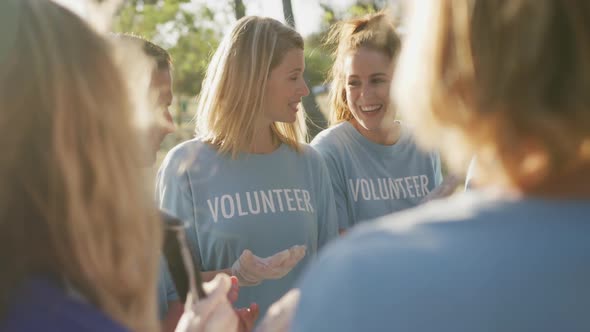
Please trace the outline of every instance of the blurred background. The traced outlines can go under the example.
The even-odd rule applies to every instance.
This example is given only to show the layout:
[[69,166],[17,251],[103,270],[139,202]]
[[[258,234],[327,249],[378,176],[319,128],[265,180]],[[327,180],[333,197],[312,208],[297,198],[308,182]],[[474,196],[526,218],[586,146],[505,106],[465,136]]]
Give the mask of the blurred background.
[[[233,22],[245,15],[269,16],[295,27],[305,38],[306,71],[304,76],[312,93],[302,101],[308,117],[308,131],[311,138],[327,125],[327,92],[326,77],[332,63],[330,46],[324,45],[324,39],[331,25],[339,20],[374,12],[387,8],[401,23],[404,6],[403,0],[122,0],[117,7],[112,25],[114,32],[134,33],[152,41],[168,50],[173,58],[174,102],[170,110],[177,126],[177,132],[166,138],[159,153],[157,167],[168,150],[180,142],[191,138],[194,134],[194,124],[195,98],[199,93],[205,71],[211,57],[224,33],[228,32]],[[83,0],[54,0],[87,17],[93,15],[91,2]]]

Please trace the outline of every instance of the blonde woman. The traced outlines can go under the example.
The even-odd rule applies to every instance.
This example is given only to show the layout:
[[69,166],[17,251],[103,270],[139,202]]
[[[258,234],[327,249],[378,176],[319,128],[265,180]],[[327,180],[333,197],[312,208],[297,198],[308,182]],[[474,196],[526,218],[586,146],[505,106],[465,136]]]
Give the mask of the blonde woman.
[[[0,166],[0,240],[2,247],[0,251],[0,331],[117,331],[160,331],[156,310],[156,286],[161,238],[161,222],[137,171],[143,157],[132,122],[132,107],[124,78],[118,70],[110,43],[75,15],[51,1],[27,0],[5,0],[0,3],[0,106],[2,113],[0,124],[2,159]],[[236,329],[237,319],[226,298],[230,285],[229,278],[219,278],[211,285],[210,300],[187,306],[182,331],[231,331]]]
[[590,331],[590,294],[588,290],[590,251],[590,154],[588,148],[590,133],[590,3],[585,0],[509,0],[440,0],[416,2],[418,10],[409,22],[409,35],[400,57],[396,88],[402,111],[417,123],[417,134],[424,142],[442,148],[451,165],[465,165],[477,150],[479,171],[501,189],[501,195],[474,193],[441,202],[436,202],[380,220],[351,234],[347,239],[330,247],[303,279],[300,300],[292,331]]
[[292,287],[304,264],[316,254],[320,247],[337,234],[334,199],[326,167],[320,157],[313,149],[301,143],[304,133],[300,101],[309,91],[303,79],[304,61],[302,37],[294,30],[273,19],[258,17],[245,17],[237,22],[225,37],[214,55],[205,78],[197,109],[197,137],[174,148],[165,159],[158,174],[157,193],[161,207],[190,223],[188,235],[195,261],[200,264],[205,280],[219,273],[236,275],[242,287],[237,305],[242,307],[254,302],[259,304],[261,314]]
[[418,205],[442,182],[440,159],[438,154],[421,150],[417,145],[409,127],[396,119],[397,110],[390,100],[389,93],[397,57],[402,44],[389,17],[383,12],[341,22],[332,28],[329,41],[337,45],[334,54],[335,61],[331,73],[330,107],[332,127],[319,134],[311,144],[324,158],[329,169],[336,200],[340,232],[345,231],[358,223]]

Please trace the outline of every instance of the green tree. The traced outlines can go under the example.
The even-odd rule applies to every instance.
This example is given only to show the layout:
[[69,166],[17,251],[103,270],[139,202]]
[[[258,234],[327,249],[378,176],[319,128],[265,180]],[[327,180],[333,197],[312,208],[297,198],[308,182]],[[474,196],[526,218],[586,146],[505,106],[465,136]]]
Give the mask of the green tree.
[[167,49],[173,58],[174,66],[174,85],[177,93],[187,96],[194,96],[199,92],[203,78],[210,56],[217,46],[221,37],[221,32],[218,25],[214,23],[215,13],[205,5],[196,11],[188,5],[192,0],[169,0],[165,1],[147,0],[133,0],[125,3],[115,20],[115,30],[119,32],[134,33],[157,43]]

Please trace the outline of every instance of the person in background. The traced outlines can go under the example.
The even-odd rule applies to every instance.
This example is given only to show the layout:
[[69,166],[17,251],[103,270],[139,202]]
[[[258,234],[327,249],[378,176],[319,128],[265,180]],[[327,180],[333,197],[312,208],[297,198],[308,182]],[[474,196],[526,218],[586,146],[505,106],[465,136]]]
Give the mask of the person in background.
[[320,133],[311,144],[325,159],[331,177],[338,214],[340,233],[361,222],[418,205],[442,182],[440,159],[437,153],[427,152],[417,146],[409,127],[396,119],[397,111],[391,101],[389,93],[397,57],[401,47],[401,41],[389,16],[381,12],[337,23],[332,29],[328,41],[337,45],[334,54],[335,61],[331,71],[331,87],[329,95],[332,127]]
[[495,193],[471,192],[382,218],[349,234],[346,238],[329,246],[301,281],[300,300],[291,328],[293,332],[306,331],[589,331],[590,280],[590,221],[590,3],[585,0],[509,0],[441,0],[416,3],[418,9],[409,20],[409,33],[400,57],[394,89],[402,111],[415,126],[418,139],[430,147],[439,147],[454,170],[477,153],[479,172],[499,188]]
[[[150,92],[146,97],[155,99],[155,111],[152,115],[151,123],[143,134],[146,141],[145,166],[150,167],[154,163],[161,144],[166,135],[174,132],[175,128],[169,108],[173,100],[172,67],[172,59],[167,50],[139,36],[130,34],[118,34],[116,40],[125,43],[130,43],[130,46],[140,47],[147,56],[154,62],[149,84]],[[165,258],[160,267],[160,276],[158,284],[158,305],[164,331],[174,331],[180,318],[185,310],[175,287],[179,287],[173,281],[186,283],[187,272],[184,268],[171,271]],[[247,308],[241,308],[236,311],[240,319],[240,327],[242,331],[249,331],[258,316],[258,306],[254,304]],[[160,216],[166,225],[176,225],[185,223],[165,211],[160,211]],[[239,287],[236,279],[232,279],[230,290],[227,297],[232,303],[238,299]],[[183,289],[187,289],[186,285],[181,285]],[[187,294],[183,294],[183,299],[185,300]]]
[[303,39],[296,31],[273,19],[251,16],[240,19],[221,42],[209,66],[198,101],[197,112],[197,137],[173,148],[166,157],[158,173],[156,189],[160,207],[189,222],[188,237],[195,263],[200,262],[205,281],[220,273],[237,276],[241,287],[237,306],[247,307],[251,301],[259,304],[261,314],[293,286],[303,267],[321,247],[337,234],[337,224],[332,190],[325,164],[317,152],[303,143],[304,124],[299,106],[302,97],[310,93],[303,79],[304,64]]
[[[149,87],[151,91],[147,96],[156,100],[154,109],[158,112],[152,115],[151,125],[147,129],[144,136],[147,149],[144,163],[145,167],[151,167],[155,161],[161,143],[166,136],[174,131],[174,125],[169,109],[173,99],[172,74],[172,60],[170,54],[163,48],[139,36],[128,34],[115,35],[115,41],[127,44],[131,47],[138,47],[154,62],[151,73]],[[160,279],[158,283],[158,304],[160,316],[164,321],[165,330],[173,330],[184,310],[183,305],[180,301],[171,279],[170,273],[166,266],[165,261],[161,265]],[[175,217],[162,213],[161,217],[166,219]]]

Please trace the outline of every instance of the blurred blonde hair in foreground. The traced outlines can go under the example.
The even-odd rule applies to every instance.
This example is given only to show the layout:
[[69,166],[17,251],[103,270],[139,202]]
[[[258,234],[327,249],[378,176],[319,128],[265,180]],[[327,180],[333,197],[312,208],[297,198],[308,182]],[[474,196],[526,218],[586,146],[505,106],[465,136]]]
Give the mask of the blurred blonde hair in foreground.
[[587,165],[590,153],[590,3],[586,0],[521,0],[499,1],[465,0],[440,0],[436,1],[415,1],[408,32],[396,71],[396,78],[394,86],[395,98],[404,114],[417,128],[418,138],[428,146],[442,149],[450,165],[458,169],[476,152],[486,180],[505,183],[526,192],[549,180]]
[[[296,31],[276,20],[264,17],[248,16],[237,21],[232,30],[223,39],[210,62],[198,101],[196,117],[197,121],[196,134],[211,144],[216,145],[221,153],[229,153],[235,157],[238,152],[248,151],[254,137],[257,123],[262,116],[267,80],[272,70],[279,65],[288,51],[295,48],[303,50],[304,46],[303,39]],[[276,139],[299,150],[299,143],[304,140],[306,133],[304,112],[298,112],[296,123],[274,123],[271,128]]]
[[154,331],[159,329],[156,312],[156,285],[161,234],[160,224],[138,170],[141,157],[136,128],[131,125],[136,116],[126,80],[119,70],[113,51],[115,46],[75,15],[50,1],[28,0],[3,0],[1,6],[6,16],[2,20],[0,63],[0,124],[2,160],[0,164],[0,252],[2,271],[0,275],[0,310],[5,310],[11,293],[17,285],[28,277],[47,274],[63,278],[86,298],[114,319],[135,331]]

